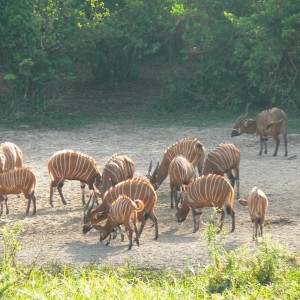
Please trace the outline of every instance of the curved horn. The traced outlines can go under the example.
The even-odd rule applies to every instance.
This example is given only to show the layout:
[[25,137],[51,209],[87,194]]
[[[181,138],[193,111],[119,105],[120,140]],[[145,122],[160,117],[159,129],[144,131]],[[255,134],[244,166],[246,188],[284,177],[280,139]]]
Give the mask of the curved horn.
[[148,174],[146,174],[150,176],[151,175],[152,163],[152,159],[151,159],[148,171]]
[[246,106],[246,108],[244,112],[241,116],[237,118],[236,123],[243,122],[241,121],[245,120],[248,115],[248,109],[250,105],[250,104],[249,102]]
[[[89,215],[94,205],[95,201],[95,197],[96,197],[94,192],[91,192],[90,195],[89,199],[87,203],[84,208],[84,215]],[[93,199],[91,206],[89,205],[91,201],[92,197]]]
[[156,174],[159,167],[159,161],[158,161],[155,169],[153,173],[153,175]]

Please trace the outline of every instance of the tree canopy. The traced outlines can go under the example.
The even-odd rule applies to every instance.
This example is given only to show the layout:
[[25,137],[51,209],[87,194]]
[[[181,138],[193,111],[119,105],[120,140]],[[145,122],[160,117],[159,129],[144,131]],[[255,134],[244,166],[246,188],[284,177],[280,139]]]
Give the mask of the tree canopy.
[[170,70],[162,82],[172,102],[199,103],[205,108],[242,107],[249,102],[264,106],[279,106],[284,108],[300,110],[300,81],[298,72],[300,64],[300,2],[291,0],[150,0],[112,0],[108,1],[90,0],[31,0],[25,1],[9,0],[0,0],[0,77],[4,83],[11,83],[15,97],[31,103],[44,96],[47,88],[52,82],[73,81],[86,81],[106,83],[120,82],[129,78],[138,78],[143,65],[152,61],[159,61],[163,67]]

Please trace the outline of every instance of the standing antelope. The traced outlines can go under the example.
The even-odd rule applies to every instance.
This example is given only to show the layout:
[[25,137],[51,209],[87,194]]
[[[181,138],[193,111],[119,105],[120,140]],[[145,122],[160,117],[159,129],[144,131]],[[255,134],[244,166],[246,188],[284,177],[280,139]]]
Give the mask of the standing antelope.
[[163,158],[160,164],[158,163],[155,169],[151,175],[152,164],[151,160],[147,176],[150,180],[151,184],[157,189],[168,175],[168,170],[170,162],[177,156],[181,155],[188,159],[195,168],[197,166],[200,176],[202,173],[202,169],[205,156],[205,147],[200,141],[195,138],[186,138],[172,145],[166,149],[164,153]]
[[220,144],[208,154],[204,166],[203,175],[206,175],[210,173],[221,175],[227,175],[233,188],[236,180],[237,190],[237,198],[239,198],[239,175],[240,155],[240,151],[237,147],[232,144]]
[[173,199],[175,196],[175,207],[178,208],[178,203],[179,201],[178,196],[178,192],[183,186],[184,185],[188,185],[191,181],[195,179],[196,175],[194,166],[184,157],[182,156],[176,156],[170,163],[168,171],[170,183],[171,197],[171,208],[173,208]]
[[120,182],[133,178],[134,173],[136,169],[136,166],[134,162],[128,157],[124,155],[113,155],[105,166],[102,172],[102,196],[110,187],[114,186]]
[[136,236],[136,240],[138,247],[139,245],[138,233],[137,226],[137,213],[143,210],[144,206],[144,202],[140,200],[131,200],[127,195],[121,195],[111,204],[106,222],[103,226],[99,224],[96,224],[92,227],[100,231],[100,242],[106,239],[107,236],[110,235],[108,242],[107,241],[106,246],[108,246],[111,240],[112,233],[116,227],[122,224],[124,225],[129,234],[129,244],[128,251],[132,248],[133,243],[132,240],[133,234],[133,230],[131,224],[133,225]]
[[221,214],[220,223],[220,230],[222,229],[225,216],[224,207],[226,205],[226,212],[231,215],[232,223],[232,227],[231,232],[235,231],[235,213],[233,208],[234,200],[234,190],[228,181],[223,177],[223,176],[212,174],[207,175],[203,175],[192,182],[188,186],[182,202],[182,206],[178,209],[176,215],[178,222],[183,222],[186,218],[191,209],[193,214],[194,228],[194,234],[199,228],[199,221],[205,207],[216,207]]
[[263,236],[263,227],[265,222],[266,214],[268,206],[268,200],[264,192],[256,187],[254,187],[250,193],[247,200],[243,199],[238,200],[241,205],[248,207],[249,210],[252,223],[254,223],[253,230],[253,239],[257,238],[257,234],[259,229],[259,236]]
[[36,201],[35,192],[37,184],[37,180],[36,176],[29,168],[25,167],[20,167],[22,168],[17,168],[0,174],[0,198],[1,206],[0,217],[3,212],[3,202],[5,202],[6,210],[6,214],[9,214],[8,206],[7,201],[7,195],[12,194],[16,194],[23,193],[25,197],[28,201],[26,212],[28,215],[32,199],[33,203],[33,216],[36,212]]
[[8,171],[13,169],[17,167],[22,167],[24,157],[22,152],[20,148],[15,144],[10,142],[6,142],[1,144],[0,149],[0,172]]
[[119,183],[111,188],[104,194],[102,203],[101,203],[93,210],[94,200],[94,196],[91,206],[90,203],[91,198],[85,207],[84,214],[84,221],[83,232],[84,234],[91,230],[95,224],[98,224],[106,219],[107,219],[111,205],[119,196],[124,195],[132,199],[138,199],[143,201],[144,205],[143,209],[138,212],[137,216],[138,220],[141,224],[138,234],[138,238],[140,237],[146,222],[149,217],[153,222],[155,226],[155,239],[159,238],[158,237],[158,227],[157,218],[154,212],[154,209],[157,202],[157,196],[155,191],[153,187],[149,182],[150,181],[140,178],[134,178]]
[[288,156],[287,144],[288,120],[286,113],[282,110],[277,108],[272,108],[268,110],[262,112],[258,114],[256,120],[250,119],[246,119],[248,114],[248,109],[249,105],[248,103],[244,114],[239,117],[236,121],[233,129],[231,135],[232,137],[237,136],[243,133],[250,134],[258,134],[260,137],[260,150],[259,155],[262,155],[263,147],[265,145],[265,149],[264,153],[267,154],[267,144],[268,136],[272,136],[276,141],[276,145],[275,150],[273,156],[276,156],[279,146],[280,142],[279,135],[282,134],[283,136],[285,147],[285,156]]
[[50,204],[53,208],[53,197],[54,189],[57,187],[60,196],[63,203],[66,205],[66,202],[62,193],[62,189],[65,180],[79,180],[82,191],[82,203],[85,204],[85,184],[88,184],[90,190],[94,190],[94,185],[99,191],[101,184],[101,175],[96,163],[92,157],[82,153],[76,151],[70,150],[63,150],[55,153],[50,159],[48,163],[48,170],[51,181],[50,186]]

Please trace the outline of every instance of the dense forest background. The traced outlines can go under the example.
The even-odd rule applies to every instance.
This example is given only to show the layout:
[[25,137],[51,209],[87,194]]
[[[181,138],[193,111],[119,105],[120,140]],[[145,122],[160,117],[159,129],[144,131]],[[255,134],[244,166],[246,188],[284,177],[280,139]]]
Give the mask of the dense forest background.
[[[207,109],[230,109],[237,112],[243,109],[248,101],[261,108],[276,106],[292,111],[299,112],[300,106],[300,1],[290,0],[122,0],[99,1],[95,0],[0,0],[0,102],[3,115],[17,118],[54,111],[68,99],[71,106],[89,106],[89,99],[77,104],[75,96],[87,91],[87,87],[94,91],[124,90],[129,86],[137,88],[143,94],[144,88],[151,86],[153,90],[160,91],[159,106],[168,112],[183,107]],[[73,94],[68,98],[68,93],[72,90]]]

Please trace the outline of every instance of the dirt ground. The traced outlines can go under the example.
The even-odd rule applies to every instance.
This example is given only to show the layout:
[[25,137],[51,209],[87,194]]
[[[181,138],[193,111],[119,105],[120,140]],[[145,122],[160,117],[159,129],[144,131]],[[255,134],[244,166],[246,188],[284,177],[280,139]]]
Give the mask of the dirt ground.
[[[68,204],[64,207],[56,190],[54,197],[54,209],[49,206],[49,179],[47,169],[47,162],[54,152],[65,149],[74,149],[93,156],[101,170],[112,155],[116,153],[129,155],[137,164],[136,177],[145,177],[151,158],[155,161],[162,158],[163,152],[168,146],[185,137],[196,137],[202,141],[209,152],[220,143],[232,142],[241,149],[240,182],[241,196],[246,197],[255,184],[265,192],[269,200],[269,206],[265,231],[272,239],[289,245],[290,249],[299,251],[300,247],[300,197],[300,134],[292,134],[288,136],[289,157],[297,155],[298,159],[289,160],[284,157],[284,148],[281,144],[277,157],[273,157],[274,142],[271,138],[268,143],[269,155],[259,156],[259,138],[255,136],[230,137],[231,125],[213,128],[182,127],[178,126],[164,128],[158,127],[137,127],[133,124],[113,125],[100,122],[80,129],[64,131],[24,128],[16,130],[1,129],[1,142],[8,141],[16,143],[24,152],[25,164],[33,169],[38,176],[37,207],[37,216],[30,215],[25,219],[26,202],[24,197],[9,196],[10,215],[0,217],[0,226],[22,219],[24,230],[21,240],[22,249],[19,256],[21,262],[44,264],[59,262],[70,264],[94,263],[100,265],[122,265],[126,263],[137,266],[147,266],[180,269],[188,266],[207,265],[208,253],[206,242],[201,236],[204,228],[203,223],[198,233],[192,233],[193,225],[191,213],[183,224],[178,224],[174,216],[175,210],[170,208],[169,183],[167,178],[158,190],[158,203],[156,208],[159,224],[159,239],[154,241],[154,228],[151,221],[147,222],[138,247],[134,244],[131,251],[127,251],[128,239],[121,243],[118,236],[108,247],[99,242],[99,233],[93,230],[87,235],[82,234],[83,212],[79,182],[73,181],[66,182],[63,191]],[[236,230],[225,239],[226,249],[233,249],[246,243],[251,247],[257,243],[252,241],[252,230],[248,210],[235,201],[236,219]],[[229,231],[231,224],[230,217],[226,215],[224,229]],[[211,209],[207,208],[202,219],[205,223],[210,217]],[[0,240],[0,250],[3,254],[3,241]]]

